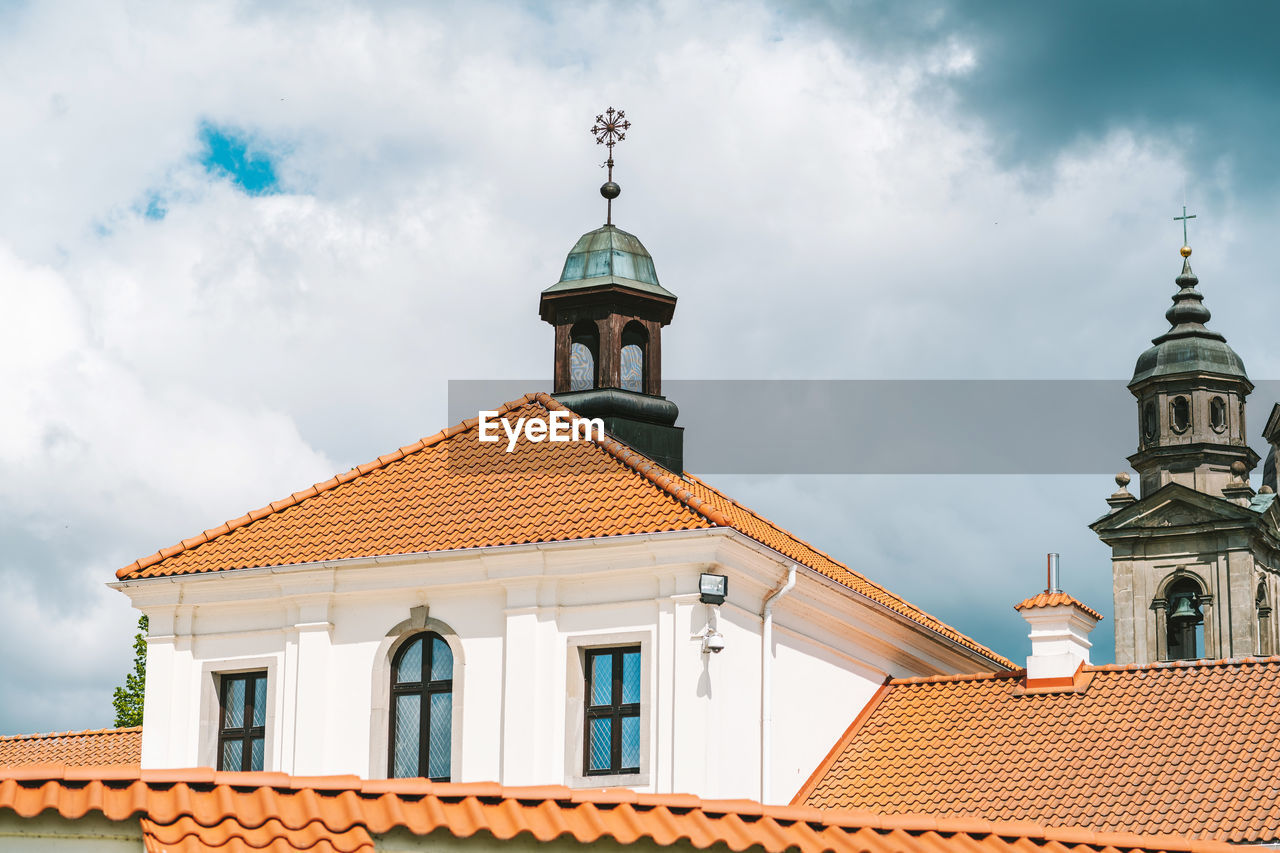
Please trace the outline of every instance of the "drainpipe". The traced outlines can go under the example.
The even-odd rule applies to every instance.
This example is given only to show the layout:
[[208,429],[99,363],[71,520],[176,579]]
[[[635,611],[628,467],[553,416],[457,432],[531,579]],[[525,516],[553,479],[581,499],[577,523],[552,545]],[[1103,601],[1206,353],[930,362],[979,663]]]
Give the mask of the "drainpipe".
[[794,563],[788,566],[786,581],[763,600],[762,619],[761,692],[761,762],[760,799],[762,803],[769,803],[770,789],[772,738],[772,637],[773,608],[775,604],[792,590],[796,582],[797,567]]

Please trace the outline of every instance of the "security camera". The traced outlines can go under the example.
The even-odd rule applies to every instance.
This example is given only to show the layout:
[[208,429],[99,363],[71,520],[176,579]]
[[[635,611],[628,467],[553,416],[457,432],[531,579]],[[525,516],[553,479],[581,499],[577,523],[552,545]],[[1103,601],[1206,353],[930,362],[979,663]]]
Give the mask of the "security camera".
[[717,654],[724,650],[725,646],[724,636],[717,632],[713,632],[704,637],[702,649],[703,653],[713,653]]

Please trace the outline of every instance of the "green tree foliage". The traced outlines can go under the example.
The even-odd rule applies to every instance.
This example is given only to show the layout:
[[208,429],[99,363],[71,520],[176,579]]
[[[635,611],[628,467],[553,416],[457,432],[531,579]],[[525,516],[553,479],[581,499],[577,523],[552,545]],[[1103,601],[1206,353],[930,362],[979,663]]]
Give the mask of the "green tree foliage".
[[124,685],[115,688],[113,698],[115,713],[114,725],[118,727],[138,726],[142,724],[146,674],[146,638],[148,630],[148,619],[146,615],[141,615],[138,622],[139,631],[134,637],[134,658],[133,671],[127,674]]

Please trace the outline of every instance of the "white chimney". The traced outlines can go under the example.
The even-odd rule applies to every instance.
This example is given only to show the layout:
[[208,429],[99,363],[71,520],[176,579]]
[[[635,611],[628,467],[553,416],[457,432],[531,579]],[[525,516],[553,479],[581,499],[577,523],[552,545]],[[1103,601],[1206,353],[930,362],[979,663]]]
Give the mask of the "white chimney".
[[1027,659],[1027,687],[1070,687],[1080,666],[1090,664],[1088,635],[1102,618],[1100,614],[1060,590],[1057,554],[1048,554],[1048,577],[1045,591],[1020,603],[1015,607],[1030,625],[1031,654]]

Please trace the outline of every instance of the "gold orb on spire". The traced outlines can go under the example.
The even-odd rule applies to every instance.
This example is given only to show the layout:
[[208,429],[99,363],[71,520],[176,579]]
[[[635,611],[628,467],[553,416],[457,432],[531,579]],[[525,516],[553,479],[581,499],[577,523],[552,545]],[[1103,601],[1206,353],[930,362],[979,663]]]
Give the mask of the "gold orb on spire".
[[1180,248],[1180,253],[1182,257],[1187,258],[1192,254],[1192,250],[1190,246],[1185,245]]

